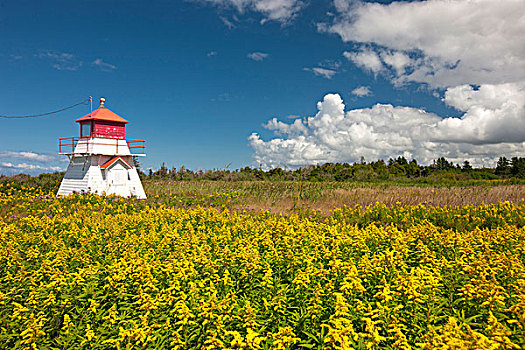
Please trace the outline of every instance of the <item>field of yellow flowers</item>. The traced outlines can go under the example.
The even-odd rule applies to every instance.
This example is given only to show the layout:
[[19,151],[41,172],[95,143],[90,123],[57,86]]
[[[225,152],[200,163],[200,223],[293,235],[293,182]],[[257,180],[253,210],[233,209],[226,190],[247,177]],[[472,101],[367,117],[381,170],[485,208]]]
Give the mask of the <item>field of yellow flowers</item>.
[[[525,347],[525,202],[441,208],[427,204],[387,206],[379,203],[373,206],[336,209],[329,215],[276,215],[269,212],[253,213],[196,207],[175,207],[168,201],[154,205],[150,202],[84,194],[61,198],[41,189],[0,184],[0,349],[13,349],[334,349],[517,349]],[[237,198],[237,194],[213,196],[214,202],[219,197]]]

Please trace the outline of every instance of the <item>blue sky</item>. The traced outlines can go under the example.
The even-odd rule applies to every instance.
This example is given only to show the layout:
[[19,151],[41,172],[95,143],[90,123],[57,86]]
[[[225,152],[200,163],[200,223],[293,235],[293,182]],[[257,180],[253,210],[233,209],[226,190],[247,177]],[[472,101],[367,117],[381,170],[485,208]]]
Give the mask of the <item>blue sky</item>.
[[[524,137],[514,131],[524,127],[524,52],[521,40],[525,26],[522,18],[489,33],[478,21],[496,25],[524,7],[524,1],[509,1],[495,10],[490,0],[460,1],[392,2],[265,0],[135,1],[12,1],[0,3],[0,115],[24,115],[51,111],[91,97],[106,97],[106,106],[128,120],[127,137],[145,139],[147,156],[141,160],[143,168],[158,168],[163,161],[168,166],[202,169],[251,166],[301,166],[329,161],[357,161],[362,154],[368,160],[402,155],[425,162],[442,155],[457,161],[468,159],[475,164],[490,165],[498,155],[523,155]],[[85,105],[49,117],[30,119],[0,119],[0,173],[37,172],[65,169],[67,162],[56,154],[58,137],[79,136],[75,119],[90,112]],[[432,24],[422,26],[430,11]],[[457,13],[471,14],[472,19],[464,20]],[[498,62],[486,52],[506,58]],[[476,34],[484,45],[471,40]]]

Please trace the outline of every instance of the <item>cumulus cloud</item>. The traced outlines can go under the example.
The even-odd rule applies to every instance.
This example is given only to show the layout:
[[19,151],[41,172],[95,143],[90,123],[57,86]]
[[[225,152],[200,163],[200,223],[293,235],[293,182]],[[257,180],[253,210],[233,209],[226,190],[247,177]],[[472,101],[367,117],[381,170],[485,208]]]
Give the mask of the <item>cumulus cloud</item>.
[[[391,80],[395,86],[411,83],[427,84],[438,99],[441,95],[435,91],[445,91],[443,102],[463,113],[460,118],[446,118],[418,109],[378,103],[371,107],[346,111],[339,94],[328,94],[318,105],[319,112],[315,116],[297,120],[291,125],[274,119],[264,126],[279,136],[266,142],[255,132],[249,138],[256,161],[266,167],[283,166],[301,166],[324,162],[357,161],[363,156],[367,159],[383,159],[400,156],[426,163],[443,156],[457,163],[467,159],[476,165],[494,164],[494,158],[501,156],[522,156],[525,143],[525,48],[522,41],[525,30],[524,0],[511,0],[500,2],[489,0],[432,0],[412,2],[394,2],[387,4],[354,0],[333,0],[336,14],[332,16],[332,23],[318,25],[319,31],[338,34],[344,42],[351,43],[353,48],[344,52],[343,56],[360,68],[374,75],[382,75]],[[370,92],[364,86],[351,91],[354,95],[363,96]]]
[[331,79],[337,72],[336,70],[319,67],[316,67],[312,68],[304,68],[305,71],[309,71],[315,74],[315,75],[323,77],[327,79]]
[[[443,118],[423,110],[407,107],[397,107],[387,104],[377,104],[370,108],[356,109],[345,112],[345,106],[339,94],[328,94],[317,106],[319,111],[315,116],[296,120],[291,124],[278,121],[275,117],[263,126],[273,131],[278,137],[264,142],[256,132],[249,136],[249,142],[254,151],[254,157],[257,163],[267,168],[287,166],[293,167],[330,162],[356,162],[363,156],[367,159],[383,159],[400,156],[428,163],[442,155],[455,162],[461,162],[467,158],[475,165],[492,164],[495,158],[502,155],[511,156],[520,155],[525,144],[525,135],[515,132],[512,138],[507,138],[508,130],[500,131],[493,129],[492,120],[485,120],[486,115],[499,115],[498,124],[508,124],[507,129],[523,130],[524,110],[523,85],[492,86],[492,89],[476,90],[465,87],[451,89],[446,93],[445,102],[464,109],[466,113],[460,118]],[[516,99],[506,103],[496,91],[501,89],[511,90]],[[472,123],[479,123],[475,133],[470,132]],[[490,95],[491,99],[487,103],[486,95]]]
[[352,89],[352,94],[353,94],[359,97],[367,96],[371,95],[371,91],[369,87],[367,86],[362,86],[358,87],[353,90]]
[[275,118],[273,118],[262,126],[269,130],[273,130],[276,135],[280,136],[284,134],[290,136],[294,136],[308,133],[308,128],[304,124],[301,119],[297,119],[291,124],[289,124],[279,121]]
[[505,142],[523,142],[525,138],[523,131],[525,130],[525,82],[494,85],[486,84],[476,89],[469,85],[464,85],[447,89],[445,95],[444,102],[461,111],[465,112],[461,118],[444,118],[434,127],[428,131],[428,137],[433,139],[457,142],[466,142],[474,144],[495,144]]
[[[235,8],[239,13],[243,13],[247,11],[253,11],[258,12],[265,17],[261,20],[261,24],[270,21],[277,21],[283,23],[283,24],[288,22],[296,16],[299,11],[303,8],[304,4],[302,1],[298,0],[203,0],[203,1],[226,8],[231,7]],[[229,20],[227,26],[233,27],[233,24]],[[223,17],[220,18],[226,23]]]
[[384,4],[368,2],[335,0],[334,5],[338,12],[332,24],[319,25],[319,30],[338,34],[343,41],[366,45],[367,49],[346,54],[359,66],[377,73],[380,64],[370,51],[376,52],[395,71],[397,83],[412,81],[426,83],[433,87],[447,87],[465,84],[498,84],[525,80],[525,45],[523,45],[523,36],[525,32],[524,1],[520,0],[495,1],[491,0],[432,0],[412,2],[395,2]]
[[268,55],[267,53],[259,52],[252,52],[247,55],[247,57],[255,61],[263,61],[266,57],[267,59]]
[[[332,22],[318,25],[320,32],[334,33],[352,46],[342,54],[353,64],[374,75],[382,75],[391,80],[395,87],[409,83],[425,84],[437,98],[443,96],[444,103],[463,113],[459,118],[445,118],[419,109],[378,103],[371,107],[345,111],[345,105],[338,94],[327,94],[319,104],[316,116],[295,120],[292,124],[273,119],[263,126],[274,132],[277,137],[266,141],[254,132],[249,138],[256,162],[268,168],[278,166],[302,166],[325,162],[358,161],[363,156],[367,159],[383,159],[400,156],[426,163],[443,156],[454,162],[461,162],[467,159],[475,165],[494,165],[498,156],[522,156],[525,143],[525,48],[522,41],[525,31],[524,0],[495,1],[491,0],[433,0],[406,2],[395,1],[388,4],[355,0],[334,0],[335,14],[330,17]],[[366,89],[353,90],[354,95],[365,94]]]

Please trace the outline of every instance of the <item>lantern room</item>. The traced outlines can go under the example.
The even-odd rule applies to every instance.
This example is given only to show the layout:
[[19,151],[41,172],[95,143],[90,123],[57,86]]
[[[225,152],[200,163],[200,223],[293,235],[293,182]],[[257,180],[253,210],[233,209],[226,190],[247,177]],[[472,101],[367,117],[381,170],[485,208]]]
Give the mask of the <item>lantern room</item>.
[[[91,154],[121,156],[145,156],[144,151],[144,140],[126,139],[125,127],[128,121],[105,107],[105,98],[100,98],[100,107],[88,114],[75,120],[79,123],[80,129],[80,137],[59,138],[59,153],[67,155],[78,154]],[[67,151],[71,146],[71,152]]]
[[125,139],[125,125],[129,122],[105,107],[105,98],[100,98],[100,107],[91,113],[76,120],[80,125],[80,138],[92,138],[97,137],[102,138]]

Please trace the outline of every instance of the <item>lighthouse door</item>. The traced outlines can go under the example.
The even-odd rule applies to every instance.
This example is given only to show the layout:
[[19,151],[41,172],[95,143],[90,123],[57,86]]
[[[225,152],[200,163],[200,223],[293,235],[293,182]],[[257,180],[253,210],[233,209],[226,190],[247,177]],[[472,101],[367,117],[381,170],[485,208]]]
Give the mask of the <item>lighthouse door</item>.
[[114,169],[114,184],[118,186],[126,184],[125,183],[127,173],[125,169]]
[[112,193],[122,196],[129,196],[129,190],[127,184],[128,177],[127,170],[119,164],[113,168],[110,172],[109,181]]

